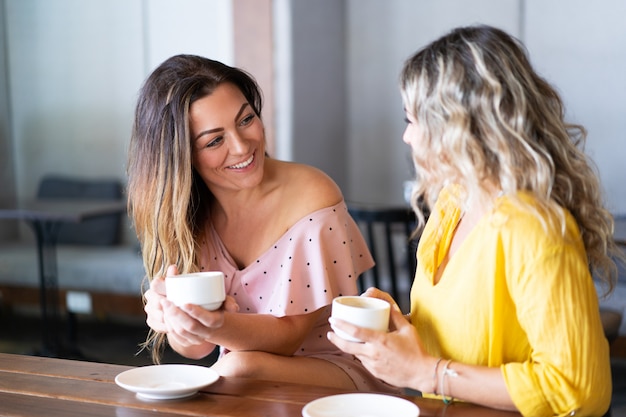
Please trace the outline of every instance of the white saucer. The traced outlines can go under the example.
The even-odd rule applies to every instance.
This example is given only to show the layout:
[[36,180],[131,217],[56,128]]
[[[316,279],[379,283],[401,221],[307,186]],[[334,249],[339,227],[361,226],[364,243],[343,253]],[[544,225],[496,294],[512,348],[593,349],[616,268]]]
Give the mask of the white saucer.
[[302,413],[303,417],[385,417],[393,416],[398,417],[419,417],[419,408],[413,403],[409,401],[395,396],[379,394],[359,393],[351,393],[324,397],[313,401],[309,403],[303,408]]
[[213,383],[219,379],[219,375],[211,369],[203,366],[180,364],[168,364],[164,365],[145,366],[125,371],[117,375],[115,379],[116,384],[123,388],[136,393],[139,398],[152,400],[162,400],[184,398],[196,394],[202,388]]

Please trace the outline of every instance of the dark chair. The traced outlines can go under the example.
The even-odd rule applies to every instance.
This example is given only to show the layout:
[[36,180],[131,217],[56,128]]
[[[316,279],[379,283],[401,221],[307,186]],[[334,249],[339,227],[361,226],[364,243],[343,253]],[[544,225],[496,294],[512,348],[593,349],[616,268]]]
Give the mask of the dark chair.
[[619,329],[622,321],[622,315],[619,311],[607,308],[600,308],[600,314],[601,320],[605,335],[609,343],[612,344],[617,338],[619,333]]
[[[52,175],[47,175],[41,179],[37,193],[37,199],[88,200],[121,200],[123,195],[123,189],[120,181],[113,179],[96,179],[76,178]],[[56,237],[56,244],[75,245],[108,246],[120,243],[121,233],[122,214],[113,214],[92,219],[88,219],[79,223],[60,223]],[[68,338],[71,344],[70,351],[78,358],[84,357],[76,347],[77,338],[77,325],[76,314],[68,310],[67,315],[67,328]]]
[[[122,200],[123,190],[120,181],[113,179],[87,179],[48,175],[41,180],[36,197],[42,199],[58,199],[105,200]],[[57,244],[90,245],[96,245],[105,246],[117,244],[120,240],[121,214],[113,214],[93,219],[89,219],[79,223],[63,223],[58,230]]]
[[[409,207],[374,207],[348,203],[348,211],[361,229],[376,264],[372,269],[363,273],[359,279],[359,290],[363,291],[370,286],[374,286],[389,292],[403,309],[408,308],[410,296],[410,288],[413,281],[416,265],[416,255],[417,239],[411,239],[411,235],[415,226],[415,214]],[[400,280],[404,278],[404,283]]]

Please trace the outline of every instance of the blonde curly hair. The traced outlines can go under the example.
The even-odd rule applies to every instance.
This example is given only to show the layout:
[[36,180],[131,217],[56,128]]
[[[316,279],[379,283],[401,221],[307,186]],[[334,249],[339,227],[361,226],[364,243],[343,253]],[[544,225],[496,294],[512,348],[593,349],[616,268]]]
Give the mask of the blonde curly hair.
[[[538,199],[539,207],[535,212],[546,227],[557,226],[564,230],[563,208],[567,209],[577,221],[586,250],[589,264],[595,276],[606,284],[608,295],[616,283],[617,271],[614,259],[623,257],[613,239],[613,216],[604,206],[601,188],[596,168],[582,150],[587,133],[582,126],[564,122],[564,105],[556,90],[534,71],[523,44],[500,29],[483,25],[458,28],[423,48],[405,62],[400,78],[400,87],[406,112],[415,118],[422,131],[426,147],[413,155],[417,176],[412,200],[421,228],[425,222],[419,202],[431,207],[441,190],[451,178],[458,179],[468,196],[485,198],[489,192],[484,183],[494,184],[513,200],[520,189],[531,193]],[[561,225],[545,225],[546,218],[560,218]],[[542,217],[541,212],[555,215]]]

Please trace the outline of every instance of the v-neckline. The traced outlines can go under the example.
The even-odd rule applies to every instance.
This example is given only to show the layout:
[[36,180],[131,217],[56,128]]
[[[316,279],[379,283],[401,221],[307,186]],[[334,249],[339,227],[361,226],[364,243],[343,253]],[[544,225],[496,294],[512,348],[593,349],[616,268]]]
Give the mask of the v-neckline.
[[[442,236],[438,248],[438,252],[436,262],[431,280],[433,286],[437,286],[441,282],[446,270],[454,255],[455,254],[450,255],[450,249],[458,228],[464,216],[465,212],[459,208],[456,208],[451,220],[451,222],[455,223],[454,227],[447,228],[448,232]],[[459,247],[460,248],[464,242],[462,242]]]

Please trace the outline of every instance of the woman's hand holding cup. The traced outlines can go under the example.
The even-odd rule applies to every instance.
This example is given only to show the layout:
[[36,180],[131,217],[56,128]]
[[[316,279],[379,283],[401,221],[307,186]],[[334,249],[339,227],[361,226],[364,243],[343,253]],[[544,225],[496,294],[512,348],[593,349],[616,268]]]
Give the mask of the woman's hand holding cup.
[[343,339],[354,342],[363,342],[361,340],[339,328],[336,320],[338,319],[356,326],[373,330],[387,332],[389,327],[390,303],[383,299],[364,296],[343,296],[334,298],[332,305],[331,322],[331,327],[336,334]]
[[226,298],[224,280],[224,274],[219,271],[211,271],[209,272],[201,272],[169,276],[165,278],[165,282],[167,299],[177,306],[182,308],[185,304],[193,304],[198,305],[209,311],[218,310]]

